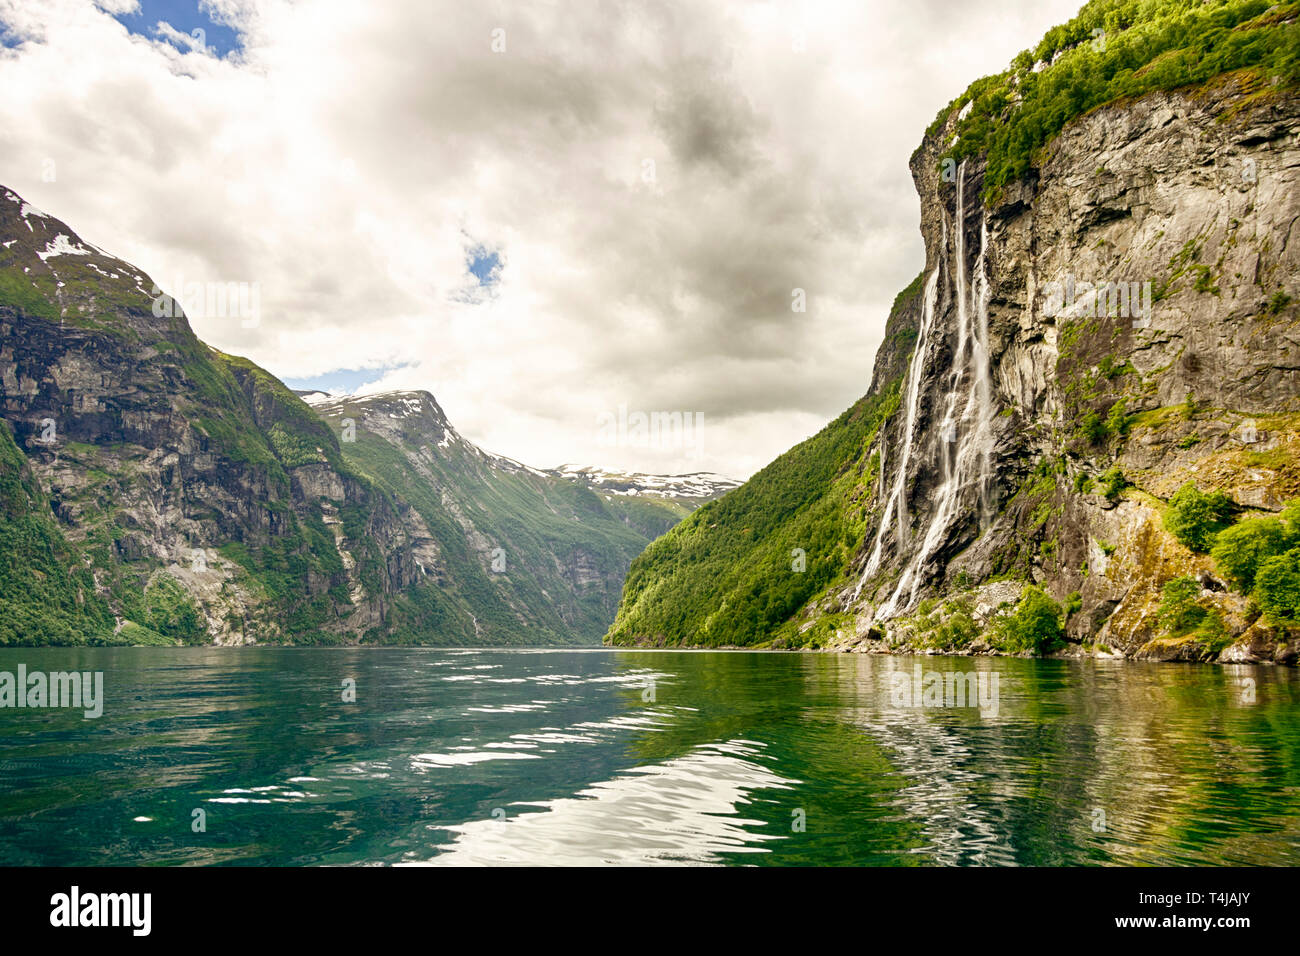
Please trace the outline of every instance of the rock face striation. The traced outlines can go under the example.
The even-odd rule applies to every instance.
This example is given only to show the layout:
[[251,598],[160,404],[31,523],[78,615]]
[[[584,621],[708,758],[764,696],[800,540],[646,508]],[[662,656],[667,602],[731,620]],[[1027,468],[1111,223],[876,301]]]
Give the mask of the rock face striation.
[[337,403],[316,411],[256,364],[211,349],[195,337],[182,310],[140,270],[83,241],[67,226],[0,188],[0,487],[6,528],[0,537],[0,643],[249,643],[254,642],[591,643],[611,621],[627,564],[640,549],[699,503],[661,495],[615,501],[572,476],[543,472],[483,452],[455,434],[430,394],[414,393]]
[[[986,207],[979,161],[943,162],[956,116],[928,136],[912,159],[927,253],[922,292],[893,323],[916,331],[916,343],[904,369],[900,354],[880,354],[875,371],[876,389],[902,375],[902,405],[877,438],[882,470],[873,532],[852,565],[851,582],[820,607],[853,611],[856,624],[838,642],[888,641],[889,621],[915,611],[924,597],[953,595],[995,578],[1037,582],[1060,601],[1077,592],[1069,636],[1128,654],[1203,656],[1204,647],[1164,647],[1155,615],[1164,582],[1180,574],[1199,576],[1210,600],[1235,604],[1207,557],[1192,553],[1164,529],[1163,504],[1185,483],[1226,493],[1241,509],[1277,510],[1300,493],[1300,341],[1289,294],[1300,268],[1295,232],[1300,212],[1300,103],[1292,93],[1256,94],[1231,74],[1199,89],[1158,93],[1095,110],[1065,127],[1034,174],[1013,184]],[[1271,659],[1279,634],[1238,622],[1247,644]],[[1105,495],[1108,474],[1126,485]]]

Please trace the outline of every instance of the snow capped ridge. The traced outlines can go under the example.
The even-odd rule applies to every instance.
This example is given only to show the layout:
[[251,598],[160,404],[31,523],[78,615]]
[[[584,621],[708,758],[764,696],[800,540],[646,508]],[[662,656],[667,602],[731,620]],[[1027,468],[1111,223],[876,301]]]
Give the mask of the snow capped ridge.
[[333,394],[320,391],[298,390],[297,394],[308,404],[318,408],[347,405],[361,405],[387,414],[389,418],[401,419],[431,414],[442,423],[446,423],[445,415],[432,394],[425,390],[397,390],[359,395],[348,393]]
[[41,218],[51,218],[47,213],[28,203],[11,191],[6,189],[4,195],[6,200],[17,203],[21,206],[20,212],[20,216],[25,219],[30,215],[34,215]]
[[[433,446],[444,451],[455,446],[492,464],[495,458],[460,436],[449,422],[434,396],[425,389],[410,390],[396,390],[367,394],[327,394],[319,391],[297,390],[297,394],[322,416],[356,417],[359,427],[363,418],[367,427],[392,435],[394,439],[409,440],[416,433]],[[507,470],[515,470],[526,467],[514,462]]]
[[706,499],[716,498],[738,486],[741,482],[713,473],[703,472],[675,475],[655,475],[629,472],[566,463],[551,472],[560,477],[576,480],[610,493],[629,496],[646,495],[675,498]]
[[329,404],[338,400],[338,397],[321,391],[311,391],[295,390],[295,393],[306,403],[313,406]]

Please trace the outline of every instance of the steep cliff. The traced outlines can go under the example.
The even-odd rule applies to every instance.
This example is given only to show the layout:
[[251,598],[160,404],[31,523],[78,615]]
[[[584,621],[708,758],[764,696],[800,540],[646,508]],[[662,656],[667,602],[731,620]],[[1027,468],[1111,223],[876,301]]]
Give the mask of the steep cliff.
[[[1093,3],[1000,76],[979,81],[941,113],[912,159],[926,250],[925,269],[891,314],[864,409],[897,395],[880,430],[862,430],[862,448],[839,455],[839,525],[860,534],[851,550],[789,535],[780,549],[804,548],[824,588],[789,583],[810,570],[770,560],[764,579],[740,592],[709,591],[672,620],[655,611],[687,597],[660,569],[676,551],[714,549],[689,535],[723,537],[765,515],[767,526],[795,532],[800,514],[826,501],[794,502],[747,486],[699,512],[634,563],[611,641],[666,643],[767,643],[864,649],[1049,650],[1173,658],[1294,661],[1297,645],[1285,611],[1273,611],[1208,553],[1215,533],[1255,515],[1274,515],[1300,492],[1300,400],[1296,223],[1300,213],[1300,110],[1296,67],[1297,5],[1233,4],[1195,6],[1154,3]],[[722,612],[751,624],[732,641],[701,625]],[[795,458],[820,454],[823,432],[759,474],[786,474]],[[1300,545],[1300,527],[1277,518],[1275,541]],[[1175,533],[1199,507],[1208,537]],[[729,560],[744,565],[764,553],[759,543],[731,550]],[[749,496],[720,529],[708,522],[740,503]],[[795,609],[771,598],[784,592],[801,596]]]
[[[6,189],[0,204],[0,412],[12,428],[16,444],[57,519],[59,533],[95,578],[97,596],[115,610],[106,634],[98,618],[87,621],[81,640],[106,640],[141,627],[189,642],[299,639],[352,640],[379,624],[392,595],[416,578],[410,543],[392,502],[344,465],[333,433],[278,381],[251,363],[213,351],[194,336],[183,314],[141,271],[84,242],[66,224],[43,214]],[[346,530],[342,542],[328,530],[331,523]]]

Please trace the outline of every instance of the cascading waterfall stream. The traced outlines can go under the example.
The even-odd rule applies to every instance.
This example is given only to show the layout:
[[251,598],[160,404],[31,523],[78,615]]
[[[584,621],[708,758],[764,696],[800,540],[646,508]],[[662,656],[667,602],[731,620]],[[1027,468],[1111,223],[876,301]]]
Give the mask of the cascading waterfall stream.
[[[905,413],[904,442],[899,465],[886,499],[886,504],[868,562],[853,595],[856,601],[863,584],[879,567],[884,539],[897,512],[897,543],[900,548],[904,545],[907,528],[907,511],[906,496],[902,493],[913,448],[920,396],[921,371],[917,358],[927,347],[934,316],[938,285],[942,265],[938,263],[925,284],[922,315],[913,357],[908,372]],[[885,473],[885,444],[881,445],[881,474]]]
[[[991,489],[994,413],[988,342],[989,287],[986,273],[987,219],[981,221],[980,248],[969,286],[966,277],[964,162],[957,177],[957,216],[954,240],[957,334],[943,413],[939,426],[940,485],[934,495],[931,516],[918,547],[914,548],[891,595],[875,612],[878,621],[910,608],[925,580],[925,569],[953,523],[968,489],[974,485],[981,528],[985,527],[993,512]],[[854,591],[855,601],[866,581],[880,568],[888,529],[895,524],[897,554],[905,554],[911,537],[907,521],[906,471],[920,436],[916,435],[920,390],[919,385],[932,332],[941,260],[927,282],[921,327],[908,372],[907,413],[901,462],[891,484],[871,554]],[[946,252],[947,231],[944,219],[943,247]]]

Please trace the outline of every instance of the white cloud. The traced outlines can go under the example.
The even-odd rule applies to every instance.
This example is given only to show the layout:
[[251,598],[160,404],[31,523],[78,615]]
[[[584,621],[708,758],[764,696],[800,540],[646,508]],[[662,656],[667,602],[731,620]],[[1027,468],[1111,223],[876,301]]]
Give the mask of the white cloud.
[[[906,160],[937,110],[976,77],[994,71],[1075,10],[1071,0],[1027,3],[1013,11],[1002,1],[882,0],[876,3],[677,3],[519,4],[415,1],[383,4],[225,0],[210,6],[244,35],[244,51],[221,59],[129,32],[90,1],[0,2],[0,19],[33,42],[0,53],[0,181],[168,286],[173,278],[259,283],[263,319],[253,330],[235,320],[195,319],[196,333],[219,348],[248,356],[282,377],[305,377],[341,368],[396,366],[382,386],[429,388],[465,435],[493,450],[541,466],[567,461],[655,471],[711,470],[743,477],[824,424],[865,391],[888,305],[921,266],[918,212]],[[619,408],[704,413],[700,451],[602,446],[596,417]],[[502,265],[494,296],[467,296],[466,249],[479,242],[500,250]],[[807,292],[808,312],[790,312],[792,288]],[[505,30],[505,53],[490,48],[496,29]]]

